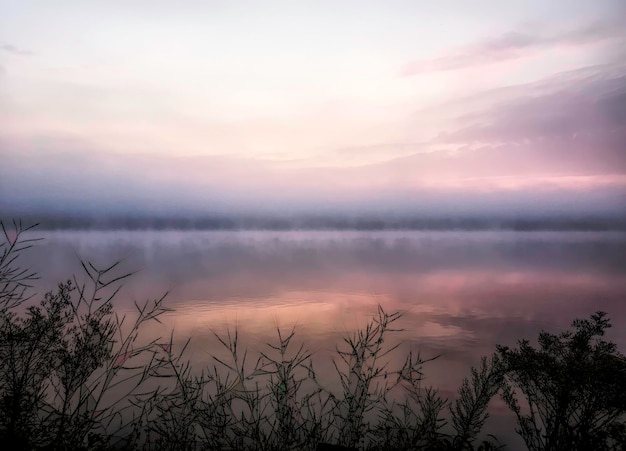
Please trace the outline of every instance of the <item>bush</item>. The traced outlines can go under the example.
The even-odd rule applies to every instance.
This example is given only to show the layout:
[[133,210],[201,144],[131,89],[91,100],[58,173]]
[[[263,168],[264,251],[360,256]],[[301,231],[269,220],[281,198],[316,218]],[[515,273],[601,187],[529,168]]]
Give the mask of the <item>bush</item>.
[[0,359],[0,441],[11,444],[12,449],[90,449],[112,445],[119,437],[130,438],[138,420],[132,401],[145,389],[148,382],[165,364],[157,357],[162,350],[155,342],[141,344],[139,338],[144,325],[166,311],[160,299],[138,306],[135,320],[125,328],[125,317],[118,316],[113,310],[113,300],[119,290],[119,284],[129,274],[113,275],[116,264],[102,270],[88,263],[83,263],[88,282],[81,283],[75,278],[58,285],[57,290],[47,293],[39,304],[26,308],[22,316],[15,313],[28,299],[29,283],[36,278],[35,274],[19,267],[18,256],[37,240],[22,240],[23,233],[30,229],[14,222],[14,230],[10,233],[2,223],[5,241],[0,246]]
[[[626,425],[624,417],[626,410],[626,359],[617,350],[615,344],[600,339],[611,325],[604,312],[597,312],[587,320],[575,320],[572,324],[574,330],[555,335],[543,331],[539,336],[539,350],[532,347],[527,340],[520,341],[517,350],[499,346],[496,351],[502,362],[505,382],[502,397],[518,419],[518,430],[530,450],[585,450],[626,449]],[[523,396],[523,407],[518,397],[520,391]]]

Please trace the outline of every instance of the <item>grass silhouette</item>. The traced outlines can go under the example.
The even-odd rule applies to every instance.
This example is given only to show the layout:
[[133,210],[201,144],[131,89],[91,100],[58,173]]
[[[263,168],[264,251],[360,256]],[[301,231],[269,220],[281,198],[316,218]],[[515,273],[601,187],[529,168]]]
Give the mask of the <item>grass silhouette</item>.
[[574,330],[555,335],[541,333],[537,350],[523,339],[515,350],[499,346],[491,357],[485,357],[462,383],[455,400],[444,399],[436,389],[425,385],[422,368],[428,362],[410,351],[395,368],[388,357],[401,351],[388,338],[399,330],[394,327],[401,314],[386,312],[381,306],[365,327],[344,338],[336,349],[333,365],[338,382],[332,389],[321,382],[306,346],[294,344],[295,329],[286,332],[277,328],[276,338],[254,357],[241,347],[238,329],[215,336],[228,357],[218,357],[214,351],[211,363],[201,370],[192,368],[184,356],[188,342],[176,347],[171,332],[168,338],[145,339],[146,327],[167,312],[163,297],[135,305],[135,315],[121,317],[113,307],[121,285],[131,274],[120,272],[118,263],[102,269],[83,261],[84,283],[75,276],[44,296],[37,305],[25,308],[23,303],[32,298],[30,286],[38,275],[20,266],[19,256],[38,240],[25,237],[32,228],[15,221],[10,229],[2,224],[3,236],[0,252],[0,441],[15,450],[142,449],[186,450],[205,449],[268,450],[362,449],[379,450],[491,450],[505,447],[484,431],[490,400],[499,393],[517,418],[517,430],[530,450],[625,449],[626,439],[626,394],[626,361],[613,344],[600,339],[610,324],[602,312],[572,323]]

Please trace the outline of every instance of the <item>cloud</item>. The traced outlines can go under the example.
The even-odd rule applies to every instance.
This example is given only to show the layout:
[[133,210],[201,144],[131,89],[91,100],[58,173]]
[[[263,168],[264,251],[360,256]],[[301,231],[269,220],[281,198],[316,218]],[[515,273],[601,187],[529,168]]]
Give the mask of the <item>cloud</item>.
[[478,108],[476,99],[469,99],[464,107],[461,101],[449,107],[455,111],[463,109],[472,113],[457,118],[456,125],[441,133],[429,144],[431,148],[437,145],[449,149],[453,152],[436,152],[431,155],[417,154],[393,163],[400,170],[412,170],[413,175],[430,173],[454,177],[466,175],[483,176],[534,176],[544,174],[564,176],[575,175],[626,174],[626,155],[624,145],[626,141],[626,66],[619,71],[612,67],[604,73],[583,71],[577,74],[565,73],[560,77],[552,77],[542,83],[534,83],[497,93],[496,100]]
[[[567,208],[575,212],[622,211],[626,203],[626,68],[611,67],[605,70],[595,69],[553,76],[544,81],[484,93],[485,103],[469,97],[446,107],[446,132],[429,141],[396,140],[369,146],[338,147],[334,161],[311,160],[296,167],[277,161],[229,156],[187,157],[156,153],[143,155],[117,154],[99,147],[97,138],[90,143],[78,134],[73,138],[58,132],[44,136],[30,130],[7,132],[0,139],[0,210],[29,209],[34,212],[47,210],[120,213],[137,211],[166,213],[197,212],[264,212],[378,211],[439,212],[508,211],[516,208],[531,213],[538,209]],[[359,157],[371,164],[347,167],[339,161]]]
[[[593,194],[602,191],[623,209],[626,199],[626,66],[620,71],[613,67],[564,73],[539,82],[485,92],[483,101],[472,97],[442,107],[442,115],[446,110],[455,117],[447,125],[447,129],[429,141],[381,144],[372,149],[363,147],[362,152],[375,151],[381,155],[388,149],[389,159],[344,172],[345,179],[367,180],[370,186],[381,190],[394,188],[423,193],[426,197],[437,198],[437,193],[509,193],[511,201],[518,195],[545,197],[542,191],[558,191],[573,202],[587,196],[591,207]],[[398,148],[410,151],[408,155],[398,157]],[[350,153],[359,153],[359,148],[351,148]],[[420,115],[429,113],[421,110]],[[419,114],[414,119],[419,122]]]
[[[484,92],[481,96],[474,96],[436,107],[438,115],[448,116],[447,126],[430,140],[382,143],[375,146],[338,149],[336,153],[344,158],[359,154],[369,156],[371,161],[358,177],[374,184],[381,180],[400,186],[467,186],[478,185],[476,178],[482,178],[482,187],[513,186],[526,186],[534,183],[539,184],[548,177],[556,177],[554,184],[578,184],[568,177],[626,175],[626,157],[624,146],[626,142],[626,65],[619,70],[614,65],[565,73],[537,82]],[[422,109],[413,119],[419,124],[420,118],[431,113]],[[599,179],[593,178],[592,183],[601,183]]]
[[0,44],[0,50],[11,54],[17,56],[32,56],[34,53],[31,51],[24,49],[19,48],[14,45],[7,43],[4,43]]
[[[103,215],[136,214],[192,215],[196,214],[257,214],[338,213],[345,214],[398,212],[432,214],[456,214],[530,212],[552,211],[555,207],[561,211],[594,213],[622,211],[625,204],[626,177],[605,175],[614,172],[615,166],[604,160],[605,167],[592,167],[576,177],[581,164],[565,167],[556,158],[544,164],[533,147],[487,147],[453,155],[435,152],[362,167],[281,169],[269,161],[220,157],[186,157],[139,155],[120,155],[91,152],[88,145],[68,151],[53,151],[51,138],[45,148],[35,149],[27,143],[7,142],[0,154],[0,209],[9,212]],[[67,142],[58,139],[59,147],[67,147]]]
[[571,138],[581,134],[594,134],[607,133],[619,126],[626,126],[626,75],[618,78],[592,81],[562,88],[554,92],[537,95],[531,91],[520,97],[503,102],[483,113],[474,115],[471,125],[451,133],[446,134],[440,139],[450,142],[518,142],[529,139],[534,140],[546,138]]
[[401,68],[401,76],[412,76],[427,73],[459,70],[482,65],[520,58],[531,52],[562,45],[569,46],[577,46],[591,44],[607,40],[626,37],[626,24],[623,20],[607,23],[597,22],[583,28],[552,34],[543,34],[535,32],[522,32],[514,31],[505,33],[468,46],[459,48],[441,57],[414,61]]

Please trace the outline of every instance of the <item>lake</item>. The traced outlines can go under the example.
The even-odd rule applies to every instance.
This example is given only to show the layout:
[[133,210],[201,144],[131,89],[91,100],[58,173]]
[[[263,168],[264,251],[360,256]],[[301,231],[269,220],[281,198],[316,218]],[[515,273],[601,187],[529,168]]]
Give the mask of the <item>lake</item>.
[[[36,286],[42,292],[74,273],[81,275],[79,257],[104,267],[122,258],[122,269],[138,272],[127,281],[118,301],[118,309],[131,309],[132,302],[160,296],[168,290],[167,305],[175,310],[164,319],[166,328],[174,327],[177,343],[192,338],[188,356],[198,367],[211,361],[211,354],[219,353],[212,331],[223,333],[227,327],[239,329],[244,344],[256,351],[275,336],[276,326],[286,330],[295,326],[297,335],[313,353],[323,373],[333,371],[328,356],[343,336],[361,325],[374,314],[379,303],[387,312],[402,311],[404,315],[398,324],[405,330],[392,339],[403,344],[401,348],[419,350],[424,358],[441,356],[425,366],[426,383],[439,387],[446,396],[453,397],[458,385],[482,356],[492,354],[496,344],[513,345],[521,338],[535,339],[541,328],[556,332],[568,326],[575,317],[586,317],[598,310],[607,311],[614,325],[609,336],[623,352],[626,348],[626,233],[612,232],[414,231],[351,232],[347,231],[40,231],[30,233],[45,239],[24,255],[26,263],[42,274]],[[495,401],[493,426],[509,417]]]

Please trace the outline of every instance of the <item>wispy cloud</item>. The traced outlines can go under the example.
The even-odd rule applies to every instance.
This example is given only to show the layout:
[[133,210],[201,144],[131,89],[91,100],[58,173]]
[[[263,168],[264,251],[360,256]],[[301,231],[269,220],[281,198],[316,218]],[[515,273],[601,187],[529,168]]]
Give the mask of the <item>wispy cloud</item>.
[[20,48],[14,45],[7,43],[3,43],[1,44],[0,45],[0,50],[7,53],[17,56],[31,56],[34,54],[32,51]]
[[[342,158],[353,158],[379,169],[385,167],[394,174],[406,174],[406,179],[437,177],[466,177],[473,172],[481,177],[540,174],[626,174],[626,159],[623,155],[623,144],[626,140],[626,66],[618,67],[612,65],[562,73],[537,82],[483,92],[480,96],[463,98],[434,107],[437,113],[449,117],[442,128],[434,131],[431,139],[420,141],[390,141],[371,146],[356,146],[338,149],[335,154]],[[418,112],[413,119],[418,126],[421,117],[432,113],[427,109]]]
[[[613,177],[618,177],[622,186],[626,170],[623,145],[626,140],[626,66],[620,71],[611,66],[603,72],[599,69],[564,73],[560,76],[506,90],[487,91],[483,96],[495,98],[478,107],[475,99],[458,100],[456,104],[447,106],[452,112],[471,111],[468,115],[456,116],[441,133],[429,141],[381,144],[372,148],[341,149],[344,153],[377,152],[381,157],[379,161],[360,169],[354,179],[383,181],[387,186],[464,187],[470,190],[480,186],[491,189],[540,185],[549,179],[554,186],[580,186],[581,177],[589,184],[613,183]],[[404,156],[398,149],[409,151]],[[387,162],[381,158],[388,153]]]
[[416,60],[404,66],[401,70],[401,76],[411,76],[425,73],[451,71],[520,58],[532,52],[557,46],[577,46],[591,44],[612,39],[626,38],[626,24],[624,20],[609,22],[599,22],[574,30],[563,31],[555,34],[525,31],[526,32],[513,31],[470,45],[456,49],[445,55],[436,58]]
[[561,87],[550,92],[541,92],[542,86],[531,87],[523,94],[516,98],[503,101],[493,107],[471,117],[472,124],[450,133],[443,134],[440,139],[447,142],[468,143],[474,142],[489,143],[513,143],[531,140],[536,141],[548,138],[572,139],[578,136],[607,134],[617,129],[626,127],[626,72],[620,76],[612,78],[589,79],[575,83],[564,81]]

